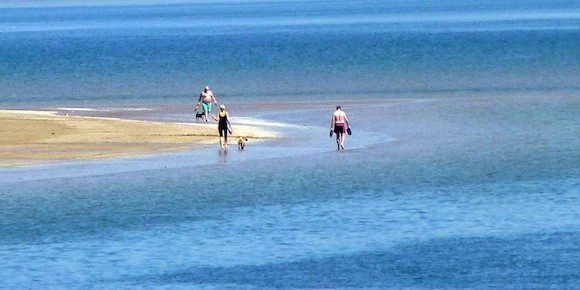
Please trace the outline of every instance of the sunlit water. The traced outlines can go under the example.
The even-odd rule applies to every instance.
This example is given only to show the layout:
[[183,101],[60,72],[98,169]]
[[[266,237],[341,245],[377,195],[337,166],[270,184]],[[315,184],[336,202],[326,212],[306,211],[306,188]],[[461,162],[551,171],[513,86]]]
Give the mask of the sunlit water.
[[[374,288],[575,288],[579,282],[580,213],[578,59],[578,33],[576,7],[564,9],[555,1],[546,20],[515,5],[516,24],[488,19],[481,24],[465,20],[475,17],[469,7],[437,6],[430,9],[460,16],[449,22],[430,20],[432,13],[411,15],[440,26],[404,25],[387,28],[372,14],[365,18],[364,29],[343,31],[313,24],[293,13],[284,21],[259,18],[252,24],[260,33],[225,34],[221,22],[211,23],[208,43],[219,52],[189,50],[207,36],[192,28],[173,29],[175,19],[160,20],[161,30],[119,28],[117,21],[104,28],[98,15],[94,30],[56,28],[43,35],[30,28],[24,35],[3,27],[0,65],[3,104],[8,107],[58,110],[68,113],[185,122],[190,122],[193,97],[206,82],[215,86],[219,101],[228,103],[235,131],[236,124],[259,124],[282,134],[281,139],[262,141],[251,140],[243,152],[233,148],[225,152],[212,145],[200,150],[108,160],[59,162],[50,165],[0,168],[0,288]],[[339,103],[347,110],[354,133],[348,137],[345,151],[338,151],[328,131],[332,109]],[[341,5],[322,18],[343,25],[351,20]],[[156,7],[123,13],[176,13],[173,8]],[[240,5],[241,15],[269,7]],[[295,10],[323,9],[310,2],[301,2]],[[205,57],[207,70],[196,72],[197,62]],[[492,3],[484,15],[502,15]],[[100,35],[103,30],[117,32],[112,36]],[[375,2],[377,11],[387,11],[383,5]]]

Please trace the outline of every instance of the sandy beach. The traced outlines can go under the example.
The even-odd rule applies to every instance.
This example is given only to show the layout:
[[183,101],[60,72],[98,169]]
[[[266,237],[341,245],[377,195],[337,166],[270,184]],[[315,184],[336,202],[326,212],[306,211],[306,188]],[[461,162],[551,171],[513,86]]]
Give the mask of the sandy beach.
[[[193,149],[206,145],[218,142],[216,123],[177,123],[145,121],[111,118],[91,117],[67,115],[54,111],[9,110],[0,110],[0,126],[1,130],[0,147],[0,166],[42,164],[65,160],[121,157]],[[270,132],[253,126],[234,125],[234,132],[229,141],[232,145],[240,135],[255,139],[264,139],[277,137],[274,132]]]

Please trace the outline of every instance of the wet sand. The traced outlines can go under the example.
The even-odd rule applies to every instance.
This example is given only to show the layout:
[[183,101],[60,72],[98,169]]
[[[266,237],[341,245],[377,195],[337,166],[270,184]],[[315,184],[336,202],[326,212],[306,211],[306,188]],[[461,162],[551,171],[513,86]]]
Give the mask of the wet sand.
[[[215,123],[177,123],[144,121],[123,119],[64,115],[54,111],[6,110],[0,110],[0,166],[43,164],[66,160],[123,157],[194,149],[211,144],[218,146],[217,128]],[[230,141],[231,145],[240,136],[246,136],[252,139],[262,139],[275,138],[276,134],[256,126],[236,125]]]

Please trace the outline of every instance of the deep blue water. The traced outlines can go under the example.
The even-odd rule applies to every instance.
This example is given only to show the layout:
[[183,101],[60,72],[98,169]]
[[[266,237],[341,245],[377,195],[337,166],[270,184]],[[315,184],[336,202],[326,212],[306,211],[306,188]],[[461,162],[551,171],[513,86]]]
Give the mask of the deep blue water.
[[[51,109],[85,106],[96,111],[67,110],[62,112],[190,122],[193,97],[208,83],[233,116],[232,125],[259,122],[285,135],[281,139],[262,142],[250,141],[246,151],[219,152],[217,144],[200,150],[108,160],[59,162],[50,165],[0,168],[0,288],[213,288],[412,288],[458,288],[575,289],[580,282],[580,216],[580,93],[580,5],[575,1],[487,1],[444,1],[424,3],[411,1],[285,2],[231,1],[224,4],[183,4],[175,5],[0,8],[0,103],[2,108]],[[355,133],[347,139],[347,150],[338,153],[327,132],[330,115],[335,104],[344,105]]]
[[516,1],[507,6],[503,1],[448,1],[426,4],[404,1],[350,1],[343,3],[312,1],[298,1],[271,3],[249,1],[241,4],[194,4],[143,6],[89,6],[57,8],[5,8],[0,10],[0,96],[6,105],[51,102],[133,103],[137,100],[182,100],[198,92],[200,87],[210,84],[223,96],[296,96],[316,94],[337,94],[345,96],[374,93],[474,90],[541,90],[578,89],[580,46],[579,20],[580,5],[575,1]]

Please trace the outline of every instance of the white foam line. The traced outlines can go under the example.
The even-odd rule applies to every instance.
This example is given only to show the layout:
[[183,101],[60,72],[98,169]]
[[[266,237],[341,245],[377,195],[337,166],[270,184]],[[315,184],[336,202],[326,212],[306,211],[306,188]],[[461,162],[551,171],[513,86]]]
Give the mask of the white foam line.
[[97,109],[91,108],[85,108],[79,107],[77,108],[73,107],[64,107],[60,108],[56,108],[56,110],[63,111],[83,111],[98,112],[102,111],[103,112],[107,112],[126,111],[150,111],[153,109],[147,108],[101,108]]
[[25,110],[0,110],[0,113],[18,114],[35,115],[43,115],[48,116],[55,115],[58,113],[54,111],[45,111]]
[[300,128],[304,126],[285,123],[275,122],[270,121],[261,119],[246,117],[232,117],[232,122],[235,122],[236,124],[247,125],[261,126],[274,127],[295,128]]
[[56,110],[63,111],[96,111],[96,110],[88,108],[56,108]]

